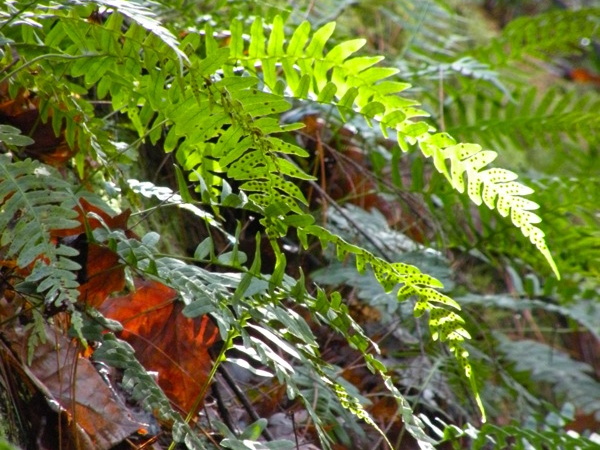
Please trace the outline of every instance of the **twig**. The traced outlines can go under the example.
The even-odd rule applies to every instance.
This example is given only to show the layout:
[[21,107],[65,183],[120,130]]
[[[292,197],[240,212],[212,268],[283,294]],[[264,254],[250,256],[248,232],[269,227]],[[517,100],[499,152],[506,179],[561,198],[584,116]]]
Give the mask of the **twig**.
[[[250,402],[247,397],[237,384],[226,368],[222,365],[219,365],[218,369],[217,369],[229,387],[241,403],[253,421],[256,421],[260,419],[260,417]],[[272,441],[275,439],[270,432],[266,427],[262,432],[262,433],[267,441]]]
[[223,398],[220,391],[218,387],[218,383],[213,383],[211,387],[211,392],[216,401],[217,407],[219,414],[223,421],[229,429],[235,432],[237,428],[233,423],[230,415],[227,408],[225,406]]
[[349,216],[337,202],[324,191],[319,184],[313,181],[308,181],[314,189],[315,189],[328,201],[330,206],[334,208],[352,227],[356,229],[358,233],[364,237],[380,254],[382,256],[388,261],[392,261],[391,255],[388,254],[385,249],[380,246],[378,242],[373,239],[371,235],[368,234],[368,232],[364,231],[360,225]]
[[293,411],[290,411],[290,413],[292,424],[295,441],[296,447],[297,450],[299,450],[299,442],[296,425],[294,413]]

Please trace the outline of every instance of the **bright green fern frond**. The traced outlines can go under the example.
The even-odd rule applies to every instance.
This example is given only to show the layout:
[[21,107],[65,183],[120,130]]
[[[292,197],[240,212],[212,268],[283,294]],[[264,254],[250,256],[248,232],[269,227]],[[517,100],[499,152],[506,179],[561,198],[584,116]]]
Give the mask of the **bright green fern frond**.
[[[448,134],[442,133],[435,135],[431,135],[421,141],[420,145],[424,154],[433,156],[436,168],[446,176],[457,191],[464,192],[465,188],[464,174],[468,176],[467,191],[470,199],[477,205],[484,203],[491,209],[495,209],[504,217],[510,216],[512,223],[521,230],[522,234],[534,244],[546,259],[556,276],[560,277],[558,269],[546,244],[544,232],[535,225],[541,221],[540,217],[531,211],[539,208],[538,204],[523,197],[532,193],[532,189],[514,180],[519,177],[513,172],[505,169],[497,168],[482,169],[497,157],[496,152],[484,150],[478,144],[457,144],[447,145]],[[449,172],[446,166],[445,159],[450,160],[451,168]]]
[[185,169],[196,172],[194,180],[209,180],[208,190],[213,189],[212,196],[216,195],[224,173],[229,179],[241,182],[240,189],[249,192],[248,198],[261,210],[273,205],[279,205],[284,215],[291,210],[298,214],[302,213],[300,205],[307,204],[303,194],[294,183],[287,181],[286,177],[301,179],[313,179],[288,160],[285,155],[307,156],[306,151],[279,138],[274,134],[298,128],[299,125],[281,126],[269,115],[282,113],[290,108],[290,104],[279,96],[260,91],[256,87],[258,80],[251,77],[226,77],[218,81],[208,83],[204,92],[186,91],[187,97],[166,110],[165,117],[174,123],[167,137],[167,149],[173,143],[183,139],[177,150],[177,158]]
[[460,310],[460,304],[435,289],[443,287],[440,281],[420,271],[417,267],[402,263],[390,263],[376,256],[364,249],[348,243],[320,226],[312,225],[299,230],[299,237],[305,248],[308,247],[307,235],[313,235],[319,239],[323,247],[331,243],[335,247],[338,259],[342,260],[349,255],[353,255],[356,259],[356,268],[360,273],[369,264],[381,286],[389,293],[395,286],[401,285],[397,295],[398,301],[403,301],[412,296],[417,298],[414,308],[414,314],[417,318],[427,311],[429,312],[429,324],[433,339],[446,342],[452,352],[459,363],[465,376],[469,381],[478,406],[485,421],[485,414],[472,368],[468,360],[469,355],[463,344],[466,339],[470,339],[470,334],[463,326],[464,320],[452,310]]
[[[310,25],[306,22],[298,27],[286,47],[281,45],[282,20],[275,20],[273,26],[276,44],[267,45],[265,57],[246,55],[240,24],[233,27],[232,34],[238,44],[232,47],[231,57],[234,63],[242,64],[245,69],[256,74],[258,65],[267,73],[273,65],[282,64],[277,83],[269,85],[267,78],[262,79],[269,89],[276,90],[276,84],[283,80],[287,83],[292,95],[338,106],[341,114],[353,111],[363,116],[367,122],[374,120],[379,123],[383,132],[396,131],[400,148],[408,151],[408,144],[418,144],[423,154],[433,159],[436,168],[448,178],[454,188],[464,193],[464,173],[468,175],[468,195],[478,206],[484,201],[489,208],[496,209],[505,217],[510,214],[512,221],[545,257],[557,277],[559,273],[545,242],[544,234],[535,224],[542,220],[530,211],[539,207],[535,203],[521,196],[532,193],[530,189],[514,181],[518,175],[503,169],[483,169],[497,157],[496,151],[484,150],[478,144],[458,144],[448,133],[437,133],[428,123],[418,120],[428,114],[418,108],[418,102],[397,95],[410,85],[386,79],[397,73],[396,69],[377,66],[378,58],[351,57],[364,43],[358,39],[339,44],[330,51],[325,53],[326,41],[333,32],[335,24],[330,23],[310,34]],[[253,27],[255,33],[249,40],[264,36],[256,30],[263,25],[259,19]],[[263,54],[255,51],[255,55]]]

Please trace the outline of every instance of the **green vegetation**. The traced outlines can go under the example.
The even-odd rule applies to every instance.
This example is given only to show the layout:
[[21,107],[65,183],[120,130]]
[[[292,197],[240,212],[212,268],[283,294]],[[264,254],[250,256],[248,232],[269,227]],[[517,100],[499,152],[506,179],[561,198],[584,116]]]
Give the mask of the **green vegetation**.
[[[517,14],[511,7],[439,1],[317,2],[212,2],[117,0],[34,2],[15,0],[0,6],[0,217],[4,310],[0,308],[6,362],[21,326],[27,334],[22,368],[32,364],[57,328],[93,351],[92,360],[119,369],[119,388],[158,420],[161,440],[192,448],[295,448],[308,442],[323,448],[360,448],[374,442],[382,448],[433,447],[443,443],[460,448],[595,448],[598,437],[582,420],[600,413],[598,353],[600,238],[597,140],[600,56],[597,51],[600,8],[560,9],[542,5],[491,33],[488,27],[504,25],[488,15]],[[178,306],[159,332],[165,348],[152,341],[149,352],[179,353],[165,342],[192,327],[217,330],[194,344],[207,346],[192,370],[200,385],[195,392],[185,386],[165,388],[128,337],[128,319],[103,304],[148,288],[160,290],[163,301],[172,288]],[[284,412],[292,432],[276,434],[273,417]],[[7,438],[17,441],[27,435],[27,420]],[[173,399],[193,391],[188,408]],[[591,74],[585,80],[572,69],[582,66]],[[183,359],[176,359],[178,368],[188,373]],[[208,393],[218,413],[205,404]],[[76,423],[78,415],[61,403]]]

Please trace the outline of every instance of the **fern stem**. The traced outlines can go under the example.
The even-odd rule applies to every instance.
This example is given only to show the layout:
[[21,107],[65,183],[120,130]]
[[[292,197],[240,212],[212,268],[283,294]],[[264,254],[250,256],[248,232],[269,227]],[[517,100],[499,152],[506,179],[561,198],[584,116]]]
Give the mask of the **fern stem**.
[[[227,338],[215,361],[206,381],[196,399],[192,407],[189,411],[184,421],[186,425],[191,421],[204,398],[209,386],[214,378],[221,363],[226,360],[225,355],[227,351],[233,346],[233,340],[238,334],[236,330],[232,329],[229,330]],[[168,450],[175,450],[175,442],[171,442]]]
[[42,60],[47,59],[56,59],[75,60],[85,58],[93,58],[101,56],[108,56],[110,55],[97,54],[75,55],[55,54],[51,53],[49,54],[41,55],[30,60],[26,62],[22,65],[17,68],[0,79],[0,84],[2,84],[17,73],[22,70]]

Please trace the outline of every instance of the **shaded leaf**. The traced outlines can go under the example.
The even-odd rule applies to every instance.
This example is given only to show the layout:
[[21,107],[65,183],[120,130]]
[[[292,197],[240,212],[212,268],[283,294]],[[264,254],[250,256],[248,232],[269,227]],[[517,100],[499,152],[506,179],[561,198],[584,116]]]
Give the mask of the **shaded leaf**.
[[100,311],[107,317],[122,322],[124,329],[120,335],[134,347],[138,360],[148,370],[158,372],[158,383],[165,393],[178,408],[186,412],[190,410],[198,397],[204,391],[212,365],[209,348],[218,339],[218,330],[207,316],[190,319],[182,315],[183,303],[176,301],[178,292],[158,282],[137,279],[136,284],[136,291],[126,296],[109,298],[100,307]]
[[48,400],[57,402],[75,423],[84,430],[96,449],[109,449],[120,443],[132,434],[147,426],[135,420],[130,412],[115,399],[111,390],[98,373],[90,361],[80,356],[78,345],[46,325],[47,342],[36,345],[32,366],[26,366],[28,333],[22,328],[7,329],[1,332],[22,364],[21,368],[30,380]]

